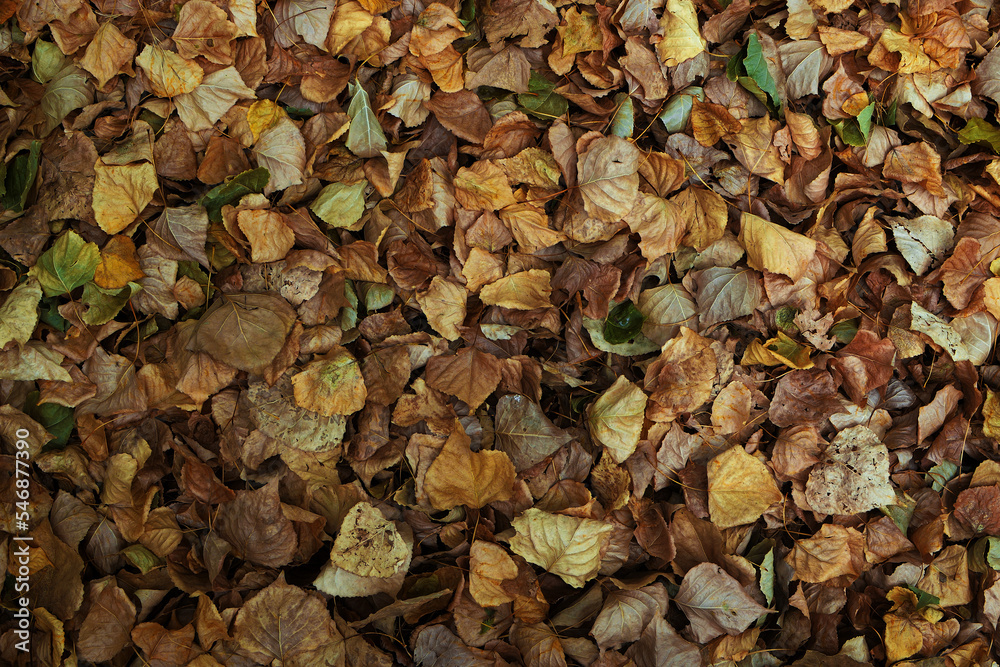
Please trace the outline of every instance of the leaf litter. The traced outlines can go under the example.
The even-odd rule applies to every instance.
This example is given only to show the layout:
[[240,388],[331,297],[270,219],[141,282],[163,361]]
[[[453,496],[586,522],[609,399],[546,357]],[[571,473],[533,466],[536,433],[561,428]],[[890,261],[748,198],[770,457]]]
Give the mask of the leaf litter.
[[[438,665],[996,665],[1000,615],[1000,370],[994,352],[1000,314],[1000,124],[1000,50],[989,4],[823,0],[776,3],[623,0],[619,2],[318,0],[131,2],[42,2],[0,4],[0,147],[0,453],[8,506],[0,540],[9,575],[2,603],[15,608],[16,536],[30,536],[31,655],[19,650],[13,620],[0,622],[0,662],[15,665]],[[13,493],[24,452],[30,455],[26,503]]]

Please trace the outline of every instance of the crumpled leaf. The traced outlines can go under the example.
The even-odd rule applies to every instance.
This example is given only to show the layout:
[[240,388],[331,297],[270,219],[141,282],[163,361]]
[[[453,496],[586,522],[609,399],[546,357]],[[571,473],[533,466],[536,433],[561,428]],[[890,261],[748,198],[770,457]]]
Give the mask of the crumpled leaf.
[[430,466],[424,478],[423,488],[433,508],[446,511],[460,505],[479,508],[496,501],[508,500],[512,492],[515,474],[514,467],[506,453],[499,451],[470,451],[471,440],[461,426],[456,426],[441,451]]
[[751,267],[760,270],[766,270],[788,276],[793,282],[803,277],[816,252],[816,242],[812,239],[792,231],[778,224],[770,222],[750,213],[743,213],[741,220],[740,242],[746,247],[748,262]]
[[516,472],[529,468],[543,460],[572,439],[570,434],[556,427],[546,415],[538,404],[525,396],[517,394],[510,394],[500,398],[497,404],[494,428],[497,449],[506,453],[512,461]]
[[613,527],[609,524],[589,519],[553,514],[531,507],[511,522],[516,532],[510,540],[510,547],[513,552],[550,573],[558,576],[571,586],[581,588],[588,581],[596,576],[600,566],[601,552],[608,542]]
[[298,406],[328,417],[336,414],[349,415],[362,409],[368,394],[358,361],[343,347],[335,346],[330,352],[315,358],[300,372],[291,377],[294,388],[295,401]]
[[825,450],[825,460],[813,468],[806,483],[805,495],[810,507],[816,512],[842,515],[859,513],[896,503],[896,496],[889,479],[889,459],[888,450],[875,433],[865,426],[854,426],[838,433]]

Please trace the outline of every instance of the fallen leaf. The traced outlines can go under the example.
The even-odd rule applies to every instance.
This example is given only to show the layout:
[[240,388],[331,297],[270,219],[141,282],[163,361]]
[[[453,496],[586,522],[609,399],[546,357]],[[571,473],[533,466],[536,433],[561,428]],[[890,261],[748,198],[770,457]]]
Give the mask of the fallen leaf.
[[742,447],[735,446],[717,456],[708,463],[708,490],[709,512],[713,523],[722,529],[752,523],[761,517],[768,507],[782,500],[782,496],[769,470],[759,459],[747,453]]
[[579,589],[596,576],[600,566],[601,552],[608,542],[613,527],[609,524],[589,519],[553,514],[531,507],[511,522],[516,532],[510,540],[510,547],[513,552],[550,573],[558,576],[569,585]]

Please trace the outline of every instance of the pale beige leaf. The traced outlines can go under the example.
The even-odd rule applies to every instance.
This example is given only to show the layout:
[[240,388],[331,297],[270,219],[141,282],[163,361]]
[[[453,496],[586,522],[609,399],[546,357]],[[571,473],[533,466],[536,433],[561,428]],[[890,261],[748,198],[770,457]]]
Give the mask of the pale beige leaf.
[[270,179],[264,190],[265,195],[273,193],[301,183],[306,160],[304,139],[298,127],[285,115],[276,123],[262,132],[254,147],[259,166],[267,168],[270,174]]
[[189,93],[178,95],[174,100],[180,118],[188,129],[195,132],[212,128],[233,106],[240,99],[256,99],[256,93],[245,85],[237,69],[231,66],[206,75],[199,86]]
[[805,496],[811,509],[817,512],[828,514],[849,515],[893,504],[897,501],[889,477],[889,457],[887,447],[879,440],[878,435],[865,426],[856,426],[844,430],[837,434],[825,451],[826,460],[813,468],[806,484]]
[[624,218],[632,208],[638,189],[639,182],[638,169],[641,153],[634,145],[619,137],[609,136],[594,140],[578,158],[578,169],[579,187],[587,214],[604,222],[617,222]]

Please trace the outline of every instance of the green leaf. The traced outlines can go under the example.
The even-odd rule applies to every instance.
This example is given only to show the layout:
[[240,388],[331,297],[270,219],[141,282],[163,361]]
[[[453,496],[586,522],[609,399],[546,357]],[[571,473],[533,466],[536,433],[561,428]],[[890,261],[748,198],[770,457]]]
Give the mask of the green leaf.
[[866,146],[870,137],[872,125],[872,118],[875,110],[876,102],[872,102],[860,112],[857,117],[857,121],[860,131],[864,138]]
[[70,64],[59,71],[48,83],[40,101],[40,106],[46,118],[46,123],[40,136],[45,137],[56,127],[61,124],[64,118],[72,111],[87,105],[93,101],[93,87],[86,73],[74,64]]
[[70,230],[60,236],[49,250],[42,254],[35,266],[30,269],[29,274],[37,278],[46,297],[50,297],[69,293],[92,279],[96,269],[101,260],[98,247],[95,243],[87,242],[76,232]]
[[849,344],[854,338],[858,330],[859,322],[856,318],[835,323],[829,330],[830,335],[834,336],[840,343]]
[[40,304],[39,313],[39,321],[64,333],[69,326],[68,321],[58,312],[59,300],[55,297],[49,297],[43,299]]
[[354,184],[332,183],[324,187],[310,206],[311,210],[327,224],[335,228],[344,228],[350,231],[356,231],[361,228],[355,224],[360,221],[365,209],[365,201],[364,194],[368,184],[368,180],[363,180]]
[[84,285],[82,302],[89,307],[82,317],[83,321],[88,325],[95,326],[103,325],[113,319],[136,293],[143,289],[137,282],[129,282],[124,288],[116,289],[103,289],[91,281]]
[[907,585],[907,588],[917,596],[917,610],[919,610],[932,605],[938,605],[940,602],[940,598],[922,590],[912,585]]
[[215,187],[203,196],[198,203],[205,207],[211,222],[222,222],[221,210],[223,206],[234,203],[247,194],[260,193],[267,184],[270,178],[270,173],[266,168],[260,167],[255,169],[242,172],[223,183]]
[[122,550],[122,555],[143,574],[145,574],[163,565],[163,561],[151,551],[147,548],[139,544],[132,544]]
[[743,61],[747,54],[747,45],[744,45],[740,51],[735,54],[727,60],[726,72],[727,76],[731,81],[736,82],[741,75],[746,73],[745,69],[743,66]]
[[32,71],[37,81],[44,84],[53,78],[63,67],[65,63],[65,57],[57,45],[43,40],[36,40],[32,54]]
[[794,323],[794,319],[798,312],[794,307],[785,305],[779,308],[775,315],[775,322],[778,328],[787,334],[793,335],[799,332],[798,326]]
[[569,102],[563,97],[554,92],[556,85],[537,72],[532,71],[529,79],[528,92],[517,95],[518,104],[528,113],[540,118],[551,120],[568,112]]
[[615,112],[611,119],[609,126],[609,134],[627,139],[632,136],[634,129],[634,107],[631,97],[624,93],[620,93],[616,95],[615,100],[617,107]]
[[54,437],[48,444],[54,444],[61,447],[66,445],[75,426],[73,409],[56,403],[48,403],[38,404],[39,392],[35,391],[27,395],[25,403],[25,413],[45,428],[45,430]]
[[1000,153],[1000,129],[991,125],[985,120],[977,118],[973,118],[969,120],[964,128],[958,132],[958,137],[962,144],[984,143],[988,144],[994,152]]
[[624,301],[609,312],[604,324],[603,334],[606,341],[612,344],[619,344],[628,342],[637,336],[641,330],[645,318],[641,311],[630,301]]
[[42,291],[37,280],[30,278],[13,289],[0,308],[0,349],[13,340],[22,345],[28,341],[33,333],[38,321],[38,305],[42,296]]
[[691,86],[672,96],[662,110],[659,117],[667,131],[672,133],[681,132],[685,129],[689,120],[695,97],[704,102],[704,93],[702,88]]
[[879,509],[893,521],[903,534],[907,534],[909,525],[916,507],[916,501],[909,497],[897,492],[897,500],[896,504],[883,507]]
[[759,39],[755,33],[751,33],[748,38],[747,45],[747,54],[743,61],[747,75],[752,78],[759,88],[769,96],[774,108],[780,107],[780,100],[776,84],[767,67],[767,63]]
[[0,204],[5,208],[14,211],[19,212],[24,210],[29,192],[36,178],[40,159],[41,141],[35,139],[29,146],[28,152],[21,152],[6,165],[6,172],[3,179],[4,191]]
[[832,126],[841,140],[851,146],[862,147],[867,144],[866,138],[862,132],[859,123],[855,118],[843,119],[835,122],[831,121]]
[[992,569],[1000,571],[1000,538],[994,537],[987,537],[988,548],[985,557],[986,562]]
[[363,297],[366,309],[369,313],[377,311],[390,305],[395,297],[395,293],[392,288],[385,284],[365,282],[358,282],[358,291]]
[[387,141],[383,131],[370,105],[367,93],[359,83],[353,83],[353,96],[348,109],[350,124],[346,141],[347,148],[358,157],[368,158],[377,157],[387,148]]
[[939,464],[934,466],[928,470],[927,475],[932,482],[932,489],[936,492],[940,493],[946,484],[957,474],[959,467],[957,464],[950,461],[944,461]]

